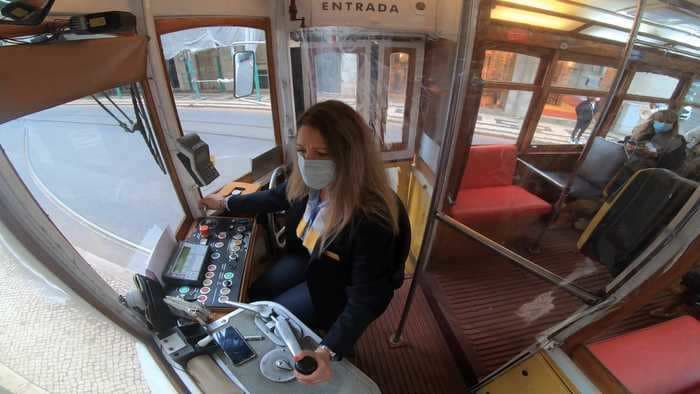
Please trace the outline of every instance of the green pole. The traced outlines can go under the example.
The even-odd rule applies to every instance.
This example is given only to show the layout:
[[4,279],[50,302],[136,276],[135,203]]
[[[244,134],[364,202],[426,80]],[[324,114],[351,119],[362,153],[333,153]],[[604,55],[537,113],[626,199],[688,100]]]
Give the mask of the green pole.
[[115,90],[116,90],[116,94],[118,98],[122,98],[122,94],[121,87],[116,87]]
[[194,69],[191,57],[191,52],[188,50],[185,57],[185,66],[187,75],[191,88],[195,95],[197,99],[201,98],[200,93],[199,87],[194,78]]
[[261,101],[260,87],[259,80],[259,76],[257,63],[258,62],[254,63],[254,84],[256,93],[256,97],[258,101]]
[[[223,79],[222,65],[221,62],[220,51],[218,47],[216,50],[216,60],[218,76],[219,79]],[[219,90],[222,92],[226,91],[225,90],[225,86],[223,82],[219,82],[218,84],[219,86]]]

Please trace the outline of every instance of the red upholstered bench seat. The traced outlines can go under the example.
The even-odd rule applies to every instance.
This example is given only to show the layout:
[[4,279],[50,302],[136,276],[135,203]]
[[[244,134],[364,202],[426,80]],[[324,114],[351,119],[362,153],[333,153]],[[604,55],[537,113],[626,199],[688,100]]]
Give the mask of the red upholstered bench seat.
[[481,145],[471,147],[467,163],[455,202],[448,211],[453,218],[469,226],[475,226],[478,231],[500,239],[507,239],[519,236],[523,229],[527,231],[528,225],[552,210],[550,204],[519,186],[513,185],[512,181],[515,171],[517,150],[515,145]]
[[629,391],[636,394],[658,393],[695,394],[700,393],[700,322],[693,317],[685,316],[591,344],[587,347]]
[[508,186],[497,186],[472,189],[463,189],[458,192],[457,199],[451,210],[453,217],[461,222],[470,224],[485,223],[493,220],[501,222],[511,220],[518,220],[530,217],[539,217],[550,212],[550,204],[518,186],[512,185]]

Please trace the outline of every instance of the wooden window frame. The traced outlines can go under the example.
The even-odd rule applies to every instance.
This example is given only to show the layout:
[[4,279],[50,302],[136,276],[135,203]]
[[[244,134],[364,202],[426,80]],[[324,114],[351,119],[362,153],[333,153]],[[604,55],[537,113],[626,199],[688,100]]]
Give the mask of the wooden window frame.
[[[683,101],[690,87],[694,80],[698,79],[698,75],[694,74],[684,73],[679,71],[666,69],[661,72],[659,68],[644,64],[636,63],[628,67],[628,75],[624,78],[619,91],[624,93],[619,94],[610,109],[608,117],[602,127],[599,135],[605,137],[610,130],[624,101],[633,101],[651,103],[662,103],[666,104],[670,107],[675,107],[679,108],[683,106],[689,105],[695,108],[700,108],[700,104],[687,103]],[[669,76],[678,79],[679,81],[671,97],[666,99],[656,97],[627,94],[627,92],[636,72],[651,72],[657,74]]]
[[[195,28],[220,26],[241,27],[245,27],[259,29],[265,31],[265,40],[270,94],[271,100],[271,108],[276,146],[283,146],[282,139],[280,121],[280,115],[278,105],[278,97],[276,75],[276,67],[274,55],[274,44],[270,18],[266,17],[234,17],[189,16],[185,17],[155,17],[155,26],[158,37],[157,43],[160,50],[161,66],[163,67],[165,75],[169,75],[167,71],[167,64],[163,56],[161,36],[164,34]],[[174,111],[182,132],[182,123],[176,107]],[[169,87],[171,102],[176,106],[172,88]]]

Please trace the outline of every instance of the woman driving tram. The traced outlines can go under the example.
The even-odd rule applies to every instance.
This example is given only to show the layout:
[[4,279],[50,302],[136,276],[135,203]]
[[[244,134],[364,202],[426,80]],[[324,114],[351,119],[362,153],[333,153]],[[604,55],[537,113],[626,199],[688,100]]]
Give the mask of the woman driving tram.
[[317,372],[306,376],[297,373],[297,378],[304,383],[318,383],[331,378],[330,361],[350,352],[366,327],[386,309],[403,277],[403,262],[407,253],[409,232],[407,215],[399,199],[390,188],[372,131],[359,114],[349,106],[339,101],[330,100],[313,105],[299,118],[296,142],[297,159],[288,182],[273,189],[242,196],[231,196],[226,199],[213,195],[202,198],[202,204],[211,209],[224,209],[235,215],[267,213],[287,210],[287,252],[249,290],[251,301],[272,300],[286,307],[308,325],[327,332],[316,353],[301,353],[298,358],[313,354],[319,365]]

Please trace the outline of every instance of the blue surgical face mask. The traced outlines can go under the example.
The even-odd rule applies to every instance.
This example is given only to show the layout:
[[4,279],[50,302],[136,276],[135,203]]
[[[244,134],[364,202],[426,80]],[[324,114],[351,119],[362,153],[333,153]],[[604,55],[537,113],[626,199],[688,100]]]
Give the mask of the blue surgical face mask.
[[653,123],[653,127],[656,133],[664,133],[669,131],[673,128],[673,124],[671,123],[667,123],[658,121],[654,121]]
[[328,186],[335,178],[335,163],[331,160],[305,160],[300,152],[298,154],[298,166],[304,183],[310,188],[316,190],[320,190]]

